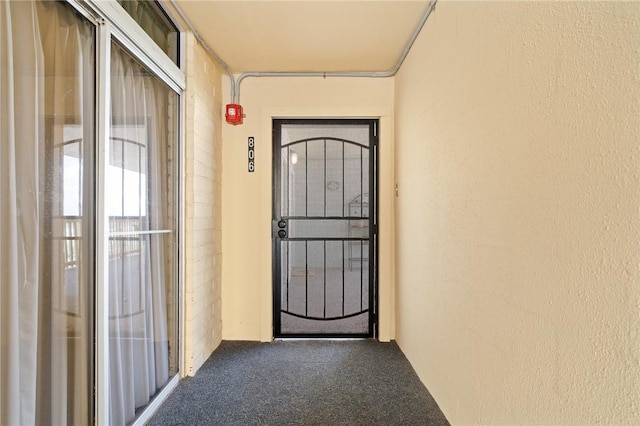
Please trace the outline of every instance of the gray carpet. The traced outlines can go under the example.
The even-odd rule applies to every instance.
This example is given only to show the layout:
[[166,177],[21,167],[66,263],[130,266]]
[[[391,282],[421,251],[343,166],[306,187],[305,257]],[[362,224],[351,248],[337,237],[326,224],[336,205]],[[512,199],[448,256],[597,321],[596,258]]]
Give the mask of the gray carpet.
[[237,342],[224,341],[193,378],[184,378],[151,420],[149,425],[445,425],[449,424],[435,402],[395,343],[382,343],[372,340],[351,341],[278,341],[271,343]]

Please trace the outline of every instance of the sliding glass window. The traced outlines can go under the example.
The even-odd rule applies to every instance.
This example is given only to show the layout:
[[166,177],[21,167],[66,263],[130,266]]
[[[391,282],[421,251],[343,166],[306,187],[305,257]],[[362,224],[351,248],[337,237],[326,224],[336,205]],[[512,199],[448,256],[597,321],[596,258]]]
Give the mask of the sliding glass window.
[[95,130],[95,27],[63,3],[9,1],[0,3],[0,254],[0,393],[0,424],[88,424],[93,417],[93,347],[94,231],[95,221],[93,184],[95,176],[94,162]]
[[129,22],[116,1],[87,1],[82,2],[34,1],[0,1],[0,425],[71,424],[129,424],[142,419],[150,403],[177,383],[179,359],[178,187],[180,94],[184,87],[184,75],[160,49]]
[[107,179],[107,207],[109,218],[109,318],[111,421],[117,424],[129,423],[177,371],[176,304],[177,297],[175,188],[174,181],[176,174],[177,94],[139,64],[115,41],[111,48],[111,133]]

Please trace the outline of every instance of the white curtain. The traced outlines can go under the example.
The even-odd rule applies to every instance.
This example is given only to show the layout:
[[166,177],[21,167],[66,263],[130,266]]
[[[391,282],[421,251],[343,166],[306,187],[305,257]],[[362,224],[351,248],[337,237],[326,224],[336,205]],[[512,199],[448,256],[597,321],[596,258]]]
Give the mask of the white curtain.
[[[95,112],[95,28],[62,2],[0,1],[0,425],[71,424],[91,424],[93,397],[94,262]],[[170,140],[176,125],[170,112],[176,104],[177,95],[149,73],[114,43],[112,51],[112,136],[107,185],[111,224],[109,260],[109,310],[110,340],[109,353],[111,424],[128,424],[176,372],[175,353],[176,336],[169,333],[175,323],[175,217],[172,211],[174,167]]]
[[[0,425],[64,424],[85,424],[89,421],[91,314],[86,303],[88,299],[87,282],[90,268],[85,237],[82,232],[70,239],[68,221],[62,208],[69,192],[80,201],[73,222],[86,231],[87,219],[81,203],[85,196],[82,175],[71,186],[67,181],[63,150],[70,128],[76,129],[78,147],[91,144],[93,122],[93,29],[61,4],[56,2],[0,1],[0,206]],[[86,152],[78,148],[74,162],[81,165]]]
[[0,425],[35,424],[37,343],[38,333],[38,313],[40,220],[39,187],[40,147],[43,141],[41,132],[43,60],[39,38],[36,8],[32,3],[2,2],[0,8],[0,203],[0,275],[1,279],[0,296]]
[[112,97],[112,119],[110,161],[108,180],[112,186],[110,216],[112,235],[110,241],[110,364],[111,418],[112,424],[125,424],[133,420],[138,409],[145,406],[169,378],[169,339],[167,329],[167,282],[172,282],[173,259],[170,248],[176,235],[170,222],[169,201],[169,182],[173,175],[167,153],[170,149],[168,140],[170,124],[167,119],[169,100],[174,94],[114,43],[112,47],[111,75]]

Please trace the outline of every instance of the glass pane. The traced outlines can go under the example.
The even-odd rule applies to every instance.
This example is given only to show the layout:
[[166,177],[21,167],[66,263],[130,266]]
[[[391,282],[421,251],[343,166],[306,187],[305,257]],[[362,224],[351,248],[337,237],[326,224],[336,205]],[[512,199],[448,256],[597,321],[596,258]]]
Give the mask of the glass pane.
[[178,64],[178,31],[175,26],[156,2],[147,0],[116,0],[153,40],[173,61],[174,63]]
[[369,238],[368,225],[368,220],[364,219],[351,220],[331,219],[289,219],[287,224],[288,238]]
[[306,242],[296,241],[282,242],[287,248],[288,262],[284,270],[283,277],[286,282],[285,291],[282,293],[286,303],[282,303],[282,310],[299,315],[306,315],[306,265],[307,261]]
[[306,199],[307,211],[306,216],[311,216],[320,217],[324,216],[325,206],[324,192],[325,182],[325,173],[324,140],[315,140],[307,142],[306,165],[307,172],[306,193]]
[[[147,200],[147,166],[146,125],[142,124],[119,125],[115,124],[111,126],[110,161],[108,173],[109,179],[109,185],[107,186],[108,212],[110,216],[133,217],[146,217]],[[127,136],[133,138],[128,140]]]
[[326,194],[326,216],[330,217],[334,216],[338,217],[343,216],[344,208],[344,191],[345,169],[344,154],[345,142],[333,140],[327,140],[326,184],[324,189]]
[[111,402],[111,417],[114,423],[123,424],[131,422],[177,371],[177,282],[175,248],[177,243],[175,209],[175,156],[177,95],[147,71],[114,42],[112,48],[112,73],[111,138],[109,146],[109,166],[107,172],[107,203],[110,220],[109,259],[109,307]]
[[307,275],[309,278],[307,288],[307,316],[314,318],[324,318],[324,313],[325,305],[324,301],[325,265],[325,249],[323,241],[309,241],[307,244]]
[[346,248],[347,250],[346,257],[348,261],[345,270],[345,314],[348,315],[360,312],[364,310],[368,309],[369,292],[368,291],[368,254],[369,246],[367,241],[353,241],[347,243]]
[[0,333],[2,366],[0,424],[88,424],[92,421],[93,364],[92,360],[93,330],[94,245],[91,237],[94,231],[93,178],[95,95],[95,35],[93,26],[62,2],[12,2],[2,2],[0,9],[0,164],[1,248],[0,265]]
[[345,188],[344,192],[345,210],[345,215],[351,217],[368,217],[368,208],[364,210],[360,204],[363,202],[362,198],[365,197],[364,202],[368,203],[369,182],[368,175],[369,150],[359,146],[348,144],[345,147]]
[[297,154],[294,155],[288,147],[281,150],[281,172],[280,183],[281,209],[280,216],[285,217],[290,215],[289,213],[291,209],[290,202],[290,197],[292,180],[290,176],[294,174],[293,165],[297,164],[298,158]]
[[345,241],[326,241],[326,248],[326,318],[334,318],[343,317],[345,314],[344,308],[345,272],[343,268],[344,262],[344,253],[343,248],[345,245]]
[[290,159],[289,163],[288,184],[287,192],[289,196],[288,216],[307,216],[307,176],[308,172],[307,165],[307,143],[302,143],[293,145],[287,148]]

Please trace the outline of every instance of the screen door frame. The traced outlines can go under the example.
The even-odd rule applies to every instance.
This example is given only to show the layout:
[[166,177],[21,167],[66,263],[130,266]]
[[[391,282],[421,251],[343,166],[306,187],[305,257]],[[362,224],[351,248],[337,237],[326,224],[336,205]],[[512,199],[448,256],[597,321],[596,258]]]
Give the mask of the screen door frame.
[[[379,161],[378,147],[379,141],[378,131],[379,119],[375,118],[365,119],[336,118],[328,119],[305,118],[295,119],[282,119],[274,118],[272,122],[273,149],[272,184],[272,243],[273,263],[272,267],[273,311],[273,334],[275,338],[377,338],[378,286],[378,195],[379,183],[378,179]],[[288,234],[283,238],[279,233],[282,229],[277,224],[282,220],[281,211],[283,199],[281,180],[282,158],[281,154],[282,142],[282,125],[298,125],[333,126],[337,125],[354,126],[368,126],[369,134],[369,153],[368,168],[369,184],[365,189],[369,195],[368,242],[368,259],[366,266],[368,274],[368,329],[363,332],[352,333],[328,332],[283,332],[281,320],[282,316],[282,257],[281,242],[288,240]],[[343,268],[347,267],[343,260]]]

